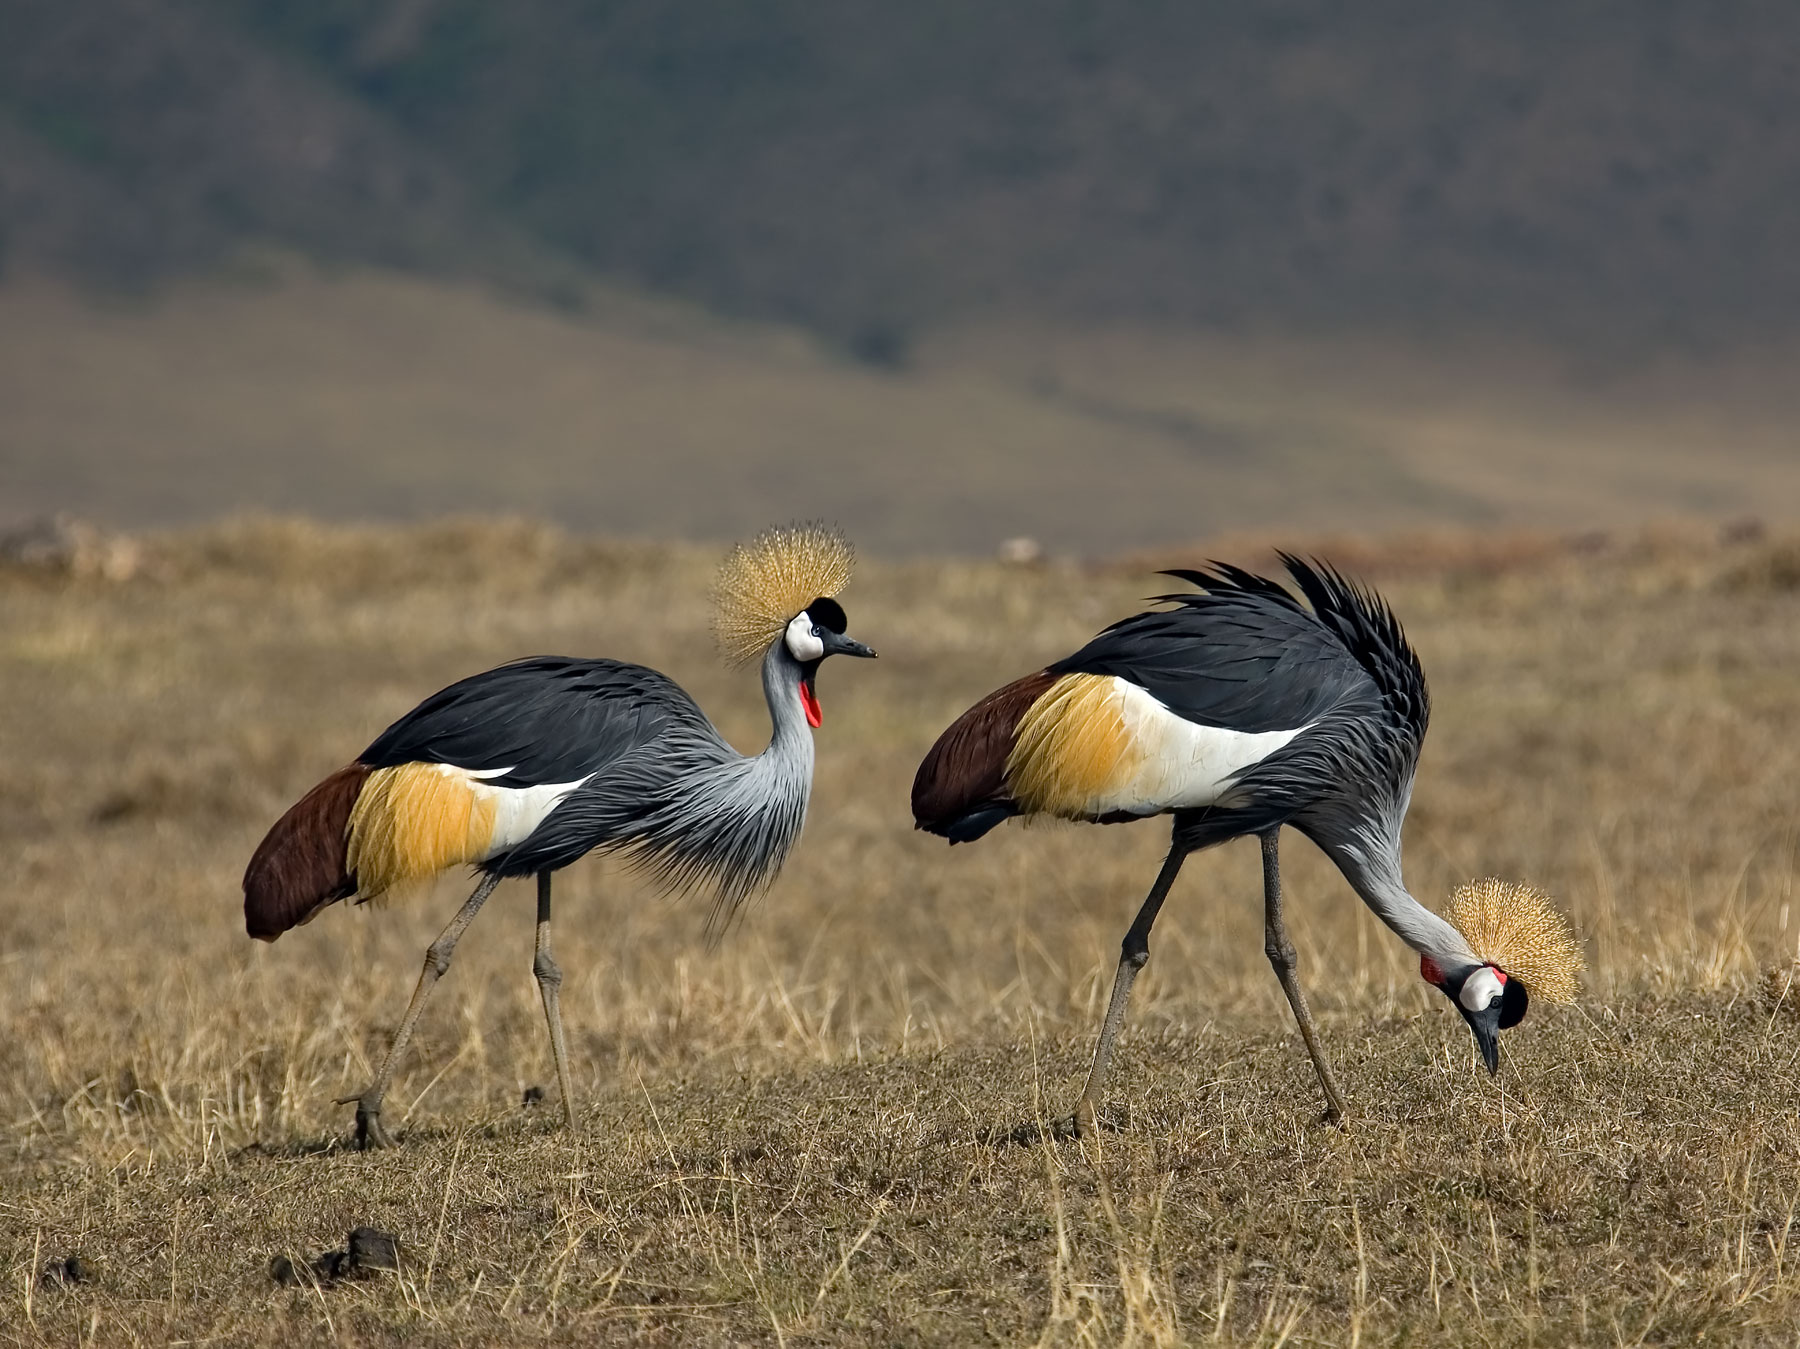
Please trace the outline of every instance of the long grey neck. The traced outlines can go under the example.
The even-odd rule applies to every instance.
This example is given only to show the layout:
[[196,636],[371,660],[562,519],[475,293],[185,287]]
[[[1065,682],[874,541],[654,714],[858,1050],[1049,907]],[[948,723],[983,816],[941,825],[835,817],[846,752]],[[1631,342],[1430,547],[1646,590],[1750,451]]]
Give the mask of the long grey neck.
[[1324,848],[1368,907],[1409,946],[1447,970],[1480,962],[1456,928],[1411,896],[1403,883],[1398,830],[1381,830],[1327,843]]
[[801,667],[788,650],[785,641],[777,639],[765,655],[761,668],[763,688],[772,720],[772,739],[758,759],[781,760],[783,766],[800,767],[809,783],[814,759],[814,740],[800,697]]
[[759,755],[741,756],[707,723],[709,734],[692,745],[693,771],[677,772],[671,799],[647,821],[640,821],[633,839],[641,860],[672,890],[708,883],[717,888],[713,922],[726,921],[749,896],[771,881],[801,833],[809,803],[814,760],[813,740],[799,696],[800,668],[779,640],[764,656],[761,675],[773,725],[770,743]]

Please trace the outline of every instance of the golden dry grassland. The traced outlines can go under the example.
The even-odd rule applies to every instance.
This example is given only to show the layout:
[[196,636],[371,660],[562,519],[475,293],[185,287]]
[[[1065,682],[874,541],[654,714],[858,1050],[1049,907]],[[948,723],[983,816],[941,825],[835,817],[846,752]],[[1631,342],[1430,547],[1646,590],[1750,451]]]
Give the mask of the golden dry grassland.
[[[1008,1142],[1015,1126],[1065,1111],[1079,1087],[1122,933],[1157,865],[1164,826],[1011,828],[954,852],[909,827],[910,772],[940,727],[983,691],[1066,651],[1164,585],[1140,567],[867,561],[844,598],[852,626],[883,658],[826,667],[816,796],[805,839],[773,890],[716,946],[699,905],[664,902],[614,865],[587,860],[560,880],[557,937],[581,1122],[560,1131],[531,963],[530,888],[506,885],[456,955],[388,1104],[396,1151],[347,1151],[350,1110],[331,1101],[362,1086],[464,881],[386,913],[336,908],[268,948],[242,935],[238,875],[275,814],[427,692],[500,659],[546,650],[637,659],[675,675],[744,749],[767,733],[756,680],[714,660],[707,625],[711,550],[584,541],[529,524],[453,523],[375,532],[260,520],[148,541],[143,572],[127,581],[0,575],[0,823],[8,858],[0,956],[0,1339],[22,1343],[1573,1344],[1793,1343],[1800,1334],[1800,1016],[1786,986],[1800,932],[1800,544],[1672,530],[1564,547],[1362,549],[1355,558],[1400,610],[1431,674],[1436,709],[1407,832],[1411,888],[1435,904],[1461,879],[1498,873],[1552,890],[1582,930],[1592,968],[1578,1007],[1533,1009],[1490,1081],[1460,1020],[1309,844],[1289,836],[1290,922],[1314,1005],[1354,1109],[1345,1129],[1324,1128],[1313,1076],[1262,953],[1256,848],[1241,842],[1191,861],[1158,927],[1114,1080],[1121,1130],[1056,1144]],[[331,1286],[275,1284],[270,1259],[317,1255],[365,1222],[401,1235],[402,1270]],[[39,1271],[73,1254],[86,1278],[65,1286]]]

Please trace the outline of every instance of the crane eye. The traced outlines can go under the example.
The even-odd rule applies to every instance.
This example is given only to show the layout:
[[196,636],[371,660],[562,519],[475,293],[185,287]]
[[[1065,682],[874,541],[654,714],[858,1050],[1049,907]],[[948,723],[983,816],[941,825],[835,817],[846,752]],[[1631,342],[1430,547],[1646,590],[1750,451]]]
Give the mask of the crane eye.
[[786,644],[793,657],[803,663],[820,659],[825,655],[825,643],[820,634],[819,625],[814,622],[812,616],[804,612],[791,619],[786,631]]

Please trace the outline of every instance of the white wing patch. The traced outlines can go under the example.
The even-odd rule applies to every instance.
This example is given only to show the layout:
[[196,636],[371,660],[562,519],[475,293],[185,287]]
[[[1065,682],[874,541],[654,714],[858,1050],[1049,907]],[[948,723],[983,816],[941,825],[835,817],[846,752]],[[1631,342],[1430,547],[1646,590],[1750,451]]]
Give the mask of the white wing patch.
[[486,860],[521,843],[530,836],[565,798],[585,784],[593,774],[570,782],[538,784],[527,787],[512,787],[492,784],[483,780],[512,772],[511,768],[472,770],[449,764],[437,764],[436,768],[447,776],[462,777],[477,801],[493,800],[495,812],[493,828],[488,845],[480,860]]
[[586,783],[591,774],[572,782],[541,784],[520,788],[474,784],[477,793],[492,793],[496,798],[495,824],[487,855],[492,856],[524,842],[563,800]]
[[1112,698],[1128,734],[1142,756],[1136,771],[1114,782],[1092,808],[1094,814],[1117,812],[1144,815],[1217,804],[1231,792],[1238,774],[1266,758],[1307,730],[1311,723],[1293,729],[1254,733],[1200,725],[1182,718],[1144,689],[1115,675]]

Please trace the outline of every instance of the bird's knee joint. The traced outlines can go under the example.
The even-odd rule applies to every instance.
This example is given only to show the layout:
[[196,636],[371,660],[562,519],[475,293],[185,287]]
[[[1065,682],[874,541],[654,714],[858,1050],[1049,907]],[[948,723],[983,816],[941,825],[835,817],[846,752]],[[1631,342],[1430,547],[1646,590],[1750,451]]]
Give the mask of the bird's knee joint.
[[448,971],[455,944],[434,943],[427,949],[425,960],[426,969],[437,977],[441,977]]
[[560,968],[547,952],[538,952],[534,960],[533,972],[540,985],[553,988],[560,988],[563,978]]
[[1272,964],[1280,968],[1292,968],[1296,959],[1296,952],[1290,941],[1283,939],[1269,939],[1265,944],[1265,954]]

